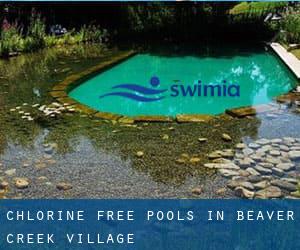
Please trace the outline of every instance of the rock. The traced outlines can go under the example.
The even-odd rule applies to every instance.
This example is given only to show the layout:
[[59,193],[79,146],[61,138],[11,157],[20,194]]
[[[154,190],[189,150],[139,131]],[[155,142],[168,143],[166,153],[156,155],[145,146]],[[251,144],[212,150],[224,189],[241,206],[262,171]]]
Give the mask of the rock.
[[236,149],[240,149],[240,150],[245,148],[246,146],[246,144],[242,143],[238,143],[235,147]]
[[59,183],[56,185],[57,189],[65,191],[71,189],[72,189],[72,185],[70,183],[62,182],[60,183]]
[[204,167],[212,169],[226,169],[239,170],[240,168],[235,164],[231,162],[232,163],[208,163],[204,164]]
[[239,174],[238,172],[233,170],[227,169],[220,169],[219,171],[222,176],[227,177],[238,176]]
[[225,133],[222,134],[222,139],[225,141],[230,142],[228,141],[232,141],[232,140],[231,136]]
[[220,152],[221,156],[225,158],[233,158],[234,156],[234,152],[230,150],[225,150],[227,151],[223,150],[225,151]]
[[265,180],[254,184],[255,189],[265,189],[266,188],[271,184],[267,181]]
[[232,161],[228,159],[222,158],[218,158],[211,161],[214,163],[232,163]]
[[279,163],[281,164],[277,164],[276,167],[276,168],[280,169],[284,171],[289,171],[294,169],[295,168],[295,164],[293,163]]
[[281,155],[280,151],[276,150],[273,150],[269,151],[269,154],[273,156],[280,156]]
[[168,140],[169,139],[169,135],[168,134],[164,134],[162,137],[163,140]]
[[299,160],[300,158],[300,151],[290,151],[288,154],[289,158],[292,160]]
[[192,194],[196,195],[200,195],[202,193],[202,189],[199,187],[195,188],[192,189]]
[[295,143],[296,141],[296,139],[291,137],[283,137],[283,142],[289,144]]
[[6,181],[2,181],[0,184],[0,189],[6,189],[9,185],[10,184]]
[[281,177],[282,176],[285,174],[283,170],[278,168],[274,168],[276,167],[272,168],[272,173],[277,176]]
[[270,182],[272,183],[271,184],[274,186],[280,187],[280,188],[293,192],[291,191],[295,191],[297,190],[297,186],[289,182],[281,180],[274,180]]
[[267,168],[265,168],[259,165],[257,165],[256,167],[255,165],[255,170],[256,170],[260,173],[265,175],[266,173],[266,175],[271,174],[272,174],[272,170]]
[[186,163],[186,159],[180,158],[178,159],[176,159],[176,163],[182,164]]
[[250,155],[250,158],[257,162],[261,162],[263,159],[262,155],[260,154],[255,153],[255,154]]
[[267,157],[265,160],[265,162],[273,164],[276,164],[274,165],[282,163],[280,159],[272,157]]
[[203,143],[207,141],[207,138],[198,138],[198,141],[201,143]]
[[29,182],[28,179],[24,178],[16,178],[15,180],[15,184],[16,188],[20,189],[24,189],[28,187],[29,186]]
[[198,163],[202,160],[200,158],[196,157],[192,157],[189,161],[191,162],[189,163],[196,164]]
[[246,149],[242,149],[244,150],[242,151],[244,155],[248,156],[249,155],[253,154],[254,152],[255,151],[249,148],[244,148]]
[[246,168],[251,167],[251,165],[255,162],[250,158],[247,157],[243,159],[238,162],[238,164],[241,168],[246,169]]
[[262,167],[269,168],[270,169],[274,167],[274,164],[262,162],[258,164],[262,166]]
[[256,152],[260,154],[263,154],[273,149],[272,148],[270,145],[264,145],[263,147],[259,148]]
[[237,187],[236,189],[235,187],[235,195],[242,198],[246,198],[250,199],[254,197],[255,193],[255,192],[250,191],[245,188],[241,187]]
[[273,186],[270,186],[266,188],[256,192],[255,197],[256,198],[262,199],[279,198],[283,196],[281,189],[277,187]]
[[257,149],[261,147],[261,145],[254,143],[250,143],[248,146],[248,147],[253,149]]
[[248,177],[250,174],[248,171],[241,169],[237,172],[239,172],[240,176],[244,177]]
[[294,178],[281,178],[282,181],[284,181],[297,185],[298,184],[298,180]]
[[271,143],[271,141],[267,139],[263,138],[255,141],[257,142],[255,143],[262,145],[266,145]]
[[274,139],[271,140],[272,145],[274,142],[274,144],[278,144],[282,143],[283,140],[278,138]]
[[260,175],[259,171],[258,173],[254,168],[250,168],[250,167],[245,170],[247,171],[252,175]]
[[220,153],[214,152],[213,152],[209,154],[208,157],[210,159],[214,159],[221,158],[221,157]]
[[248,180],[253,183],[256,183],[262,181],[262,177],[257,175],[250,175],[249,177],[248,175]]
[[216,193],[218,195],[225,195],[226,191],[226,188],[221,188],[217,190]]
[[12,176],[16,174],[16,169],[8,169],[10,170],[6,170],[4,173],[9,176]]
[[144,156],[144,152],[142,151],[138,151],[137,153],[136,151],[136,155],[138,158],[142,158]]
[[254,187],[252,183],[246,181],[240,180],[242,181],[236,180],[232,180],[228,182],[227,185],[229,188],[234,189],[237,187],[239,187],[239,186],[247,189],[248,190],[254,190]]
[[288,152],[289,151],[289,147],[285,145],[280,145],[279,148],[282,152],[283,151]]

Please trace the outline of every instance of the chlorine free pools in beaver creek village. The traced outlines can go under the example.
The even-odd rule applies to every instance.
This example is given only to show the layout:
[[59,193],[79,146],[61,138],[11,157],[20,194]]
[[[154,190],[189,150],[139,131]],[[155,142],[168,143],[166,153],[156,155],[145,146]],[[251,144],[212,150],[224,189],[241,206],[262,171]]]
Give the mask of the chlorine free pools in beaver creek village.
[[295,77],[276,55],[261,47],[253,49],[235,49],[233,54],[231,49],[228,54],[224,48],[220,54],[215,52],[202,54],[182,54],[160,54],[148,53],[138,54],[85,81],[68,93],[71,97],[81,103],[102,112],[109,112],[128,116],[147,115],[158,115],[175,116],[179,114],[222,114],[226,109],[270,103],[273,98],[290,90],[296,85],[297,81]]

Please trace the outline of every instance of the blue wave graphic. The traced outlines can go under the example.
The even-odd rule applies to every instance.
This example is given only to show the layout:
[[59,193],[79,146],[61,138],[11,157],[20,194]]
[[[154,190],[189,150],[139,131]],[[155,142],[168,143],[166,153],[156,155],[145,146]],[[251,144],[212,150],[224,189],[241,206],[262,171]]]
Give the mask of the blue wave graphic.
[[144,102],[151,102],[160,100],[164,98],[165,98],[165,96],[154,98],[145,97],[137,95],[132,93],[122,92],[111,92],[113,93],[108,93],[101,96],[99,97],[101,98],[109,96],[119,96],[128,98],[134,100]]
[[159,90],[157,90],[149,88],[135,84],[122,84],[111,87],[114,89],[118,88],[122,88],[130,90],[137,92],[141,94],[150,95],[163,93],[163,92],[167,91],[167,89]]

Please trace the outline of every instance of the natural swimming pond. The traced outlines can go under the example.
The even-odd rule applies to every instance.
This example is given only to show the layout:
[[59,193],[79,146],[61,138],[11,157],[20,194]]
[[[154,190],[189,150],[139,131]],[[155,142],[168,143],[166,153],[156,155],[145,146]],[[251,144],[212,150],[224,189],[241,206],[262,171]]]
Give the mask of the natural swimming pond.
[[268,103],[275,97],[292,89],[296,83],[296,79],[276,55],[262,48],[235,50],[235,54],[226,52],[225,48],[222,53],[188,54],[165,54],[161,55],[146,53],[136,55],[117,65],[89,79],[71,91],[69,95],[78,101],[97,110],[131,116],[140,115],[167,115],[174,116],[178,114],[219,114],[230,108]]

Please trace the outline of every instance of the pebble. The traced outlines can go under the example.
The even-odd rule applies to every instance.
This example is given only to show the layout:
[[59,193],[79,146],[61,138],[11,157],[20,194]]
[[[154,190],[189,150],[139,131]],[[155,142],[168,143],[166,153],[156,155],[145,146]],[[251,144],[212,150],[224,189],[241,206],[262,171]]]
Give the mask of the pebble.
[[295,191],[297,190],[297,186],[289,182],[282,180],[275,180],[271,181],[271,184],[273,185],[289,191]]
[[232,180],[228,182],[227,185],[229,188],[233,189],[239,186],[242,187],[246,188],[248,190],[254,190],[254,188],[253,184],[247,181],[239,180],[241,181],[237,180]]
[[295,168],[295,164],[293,163],[279,163],[281,164],[277,164],[276,167],[276,168],[280,169],[284,171],[289,171],[294,169]]
[[261,181],[257,183],[254,183],[254,188],[257,189],[263,189],[267,188],[270,184],[268,181],[264,180],[265,181]]
[[255,198],[264,199],[277,198],[281,198],[283,194],[282,193],[281,189],[277,187],[273,186],[270,186],[266,188],[256,192],[255,197]]
[[15,184],[16,188],[20,189],[24,189],[28,187],[29,185],[29,181],[25,178],[16,178],[15,180]]
[[72,189],[72,185],[70,183],[62,182],[60,184],[59,182],[56,186],[58,190],[63,190],[64,191]]
[[232,140],[231,136],[225,133],[222,134],[222,138],[224,141],[228,141],[227,142]]
[[258,144],[263,145],[270,144],[270,140],[266,139],[262,138],[264,139],[260,139],[255,142]]
[[16,169],[8,169],[10,170],[6,170],[4,173],[9,176],[12,176],[16,174]]
[[227,169],[221,169],[219,170],[221,175],[225,177],[227,177],[238,176],[239,174],[239,172],[233,170]]
[[137,153],[136,151],[136,155],[139,159],[140,158],[144,156],[144,152],[142,151],[138,151]]
[[273,167],[275,168],[272,168],[272,173],[277,176],[281,177],[284,176],[285,173],[284,172],[282,169],[277,168]]
[[208,164],[204,164],[204,167],[212,169],[226,169],[239,170],[240,168],[236,164],[232,163],[206,163]]
[[225,195],[226,191],[226,188],[221,188],[217,190],[216,193],[218,195]]
[[250,168],[250,167],[245,170],[250,173],[252,175],[260,175],[259,172],[257,172],[254,168]]
[[299,160],[300,158],[300,151],[290,151],[288,154],[289,158],[292,160]]
[[246,149],[242,149],[244,150],[242,151],[244,155],[248,156],[249,155],[253,154],[254,152],[255,151],[249,148],[244,148]]
[[195,164],[199,163],[201,160],[201,159],[197,157],[193,157],[190,159],[190,163]]
[[255,171],[256,169],[259,173],[264,174],[272,174],[272,170],[267,168],[265,168],[259,165],[258,165],[256,166],[255,167]]
[[247,145],[243,143],[239,143],[234,147],[237,149],[244,149],[246,146]]
[[244,198],[250,199],[254,197],[255,193],[255,192],[247,190],[247,189],[242,187],[238,187],[233,191],[235,191],[235,195],[239,197]]
[[280,156],[281,155],[280,151],[276,150],[273,150],[269,151],[269,154],[273,156]]
[[10,184],[6,181],[2,181],[0,184],[0,189],[6,189],[9,185]]
[[203,143],[207,141],[207,138],[198,138],[198,141],[201,143]]
[[260,148],[260,145],[255,143],[250,143],[248,146],[249,148],[256,149]]
[[202,193],[202,189],[199,187],[195,188],[193,188],[191,192],[192,192],[192,194],[196,195],[200,195]]

